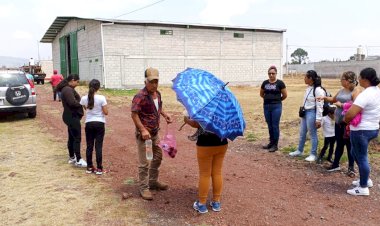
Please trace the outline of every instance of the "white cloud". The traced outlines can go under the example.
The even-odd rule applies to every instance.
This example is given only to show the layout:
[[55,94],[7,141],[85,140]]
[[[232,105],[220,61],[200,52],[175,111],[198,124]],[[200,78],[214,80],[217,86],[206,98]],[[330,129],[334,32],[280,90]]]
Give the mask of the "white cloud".
[[33,35],[31,33],[24,31],[18,30],[14,32],[13,31],[12,37],[19,40],[29,40],[33,39]]
[[250,6],[255,3],[264,1],[262,0],[232,0],[234,1],[226,0],[206,0],[207,3],[205,8],[200,14],[200,16],[202,23],[217,24],[231,24],[232,17],[244,14],[248,11]]

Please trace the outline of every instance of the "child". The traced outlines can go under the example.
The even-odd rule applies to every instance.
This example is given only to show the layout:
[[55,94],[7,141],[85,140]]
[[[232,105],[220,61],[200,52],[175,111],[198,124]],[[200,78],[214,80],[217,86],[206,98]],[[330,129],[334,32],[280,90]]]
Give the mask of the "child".
[[328,114],[322,118],[322,124],[324,139],[324,145],[317,160],[317,164],[321,164],[323,160],[323,158],[328,147],[329,147],[329,151],[327,159],[330,162],[332,162],[332,156],[334,148],[335,140],[335,127],[334,122],[335,124],[335,118],[334,114],[335,110],[335,107],[329,106],[327,112]]
[[[105,131],[105,115],[108,115],[108,111],[106,99],[103,95],[96,94],[100,87],[100,83],[97,79],[92,79],[89,84],[89,90],[88,95],[82,97],[80,103],[86,109],[86,113],[85,130],[87,147],[86,151],[87,165],[86,173],[94,173],[100,176],[103,172],[102,159],[102,150],[103,142]],[[92,159],[92,155],[94,144],[95,143],[96,156],[97,170],[93,165]]]

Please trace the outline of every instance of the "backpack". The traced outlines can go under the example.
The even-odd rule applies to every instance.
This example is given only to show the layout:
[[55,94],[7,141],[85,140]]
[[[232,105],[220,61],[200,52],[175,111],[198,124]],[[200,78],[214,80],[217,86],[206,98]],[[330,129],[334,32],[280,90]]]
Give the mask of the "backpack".
[[[323,109],[322,116],[324,116],[328,115],[328,111],[330,106],[330,103],[329,103],[325,101],[324,100]],[[329,97],[333,96],[330,94],[332,93],[327,92],[325,88],[321,86],[318,86],[324,90],[326,95],[324,96]],[[315,89],[314,87],[313,92],[314,98],[315,96]]]

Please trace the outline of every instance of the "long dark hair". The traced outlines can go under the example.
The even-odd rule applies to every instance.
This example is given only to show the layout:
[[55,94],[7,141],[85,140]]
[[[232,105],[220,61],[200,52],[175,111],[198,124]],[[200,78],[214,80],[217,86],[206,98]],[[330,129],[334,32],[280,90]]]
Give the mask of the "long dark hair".
[[322,85],[321,77],[317,74],[317,72],[313,70],[310,70],[306,72],[306,75],[307,77],[312,79],[313,83],[313,86],[315,90],[317,87],[321,87]]
[[100,86],[100,84],[99,80],[95,79],[92,79],[89,84],[88,99],[88,103],[87,108],[91,110],[94,106],[94,98],[95,92],[99,90]]
[[364,68],[360,73],[360,77],[369,81],[372,87],[373,86],[377,86],[380,82],[380,81],[375,70],[372,68]]

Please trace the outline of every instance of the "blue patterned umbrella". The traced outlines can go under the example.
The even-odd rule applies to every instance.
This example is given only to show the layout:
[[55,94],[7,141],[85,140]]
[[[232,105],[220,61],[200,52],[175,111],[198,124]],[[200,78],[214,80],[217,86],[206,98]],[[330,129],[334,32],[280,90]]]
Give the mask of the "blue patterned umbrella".
[[186,70],[178,74],[174,80],[173,78],[173,89],[177,95],[177,100],[183,104],[189,114],[190,118],[198,122],[204,130],[212,132],[222,138],[226,138],[233,140],[238,136],[242,136],[246,125],[240,105],[236,98],[224,82],[217,78],[209,72],[199,69],[187,68]]

